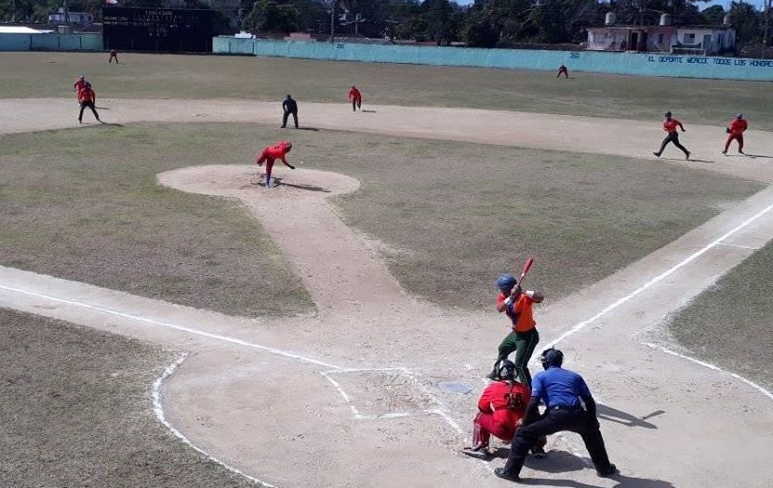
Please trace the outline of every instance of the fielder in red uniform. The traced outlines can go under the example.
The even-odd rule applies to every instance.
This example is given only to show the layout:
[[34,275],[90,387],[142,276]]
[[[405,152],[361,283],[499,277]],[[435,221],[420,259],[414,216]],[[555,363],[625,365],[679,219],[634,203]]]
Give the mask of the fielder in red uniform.
[[562,64],[559,68],[557,76],[559,79],[562,74],[568,79],[568,68],[564,65]]
[[729,135],[728,135],[724,149],[721,154],[726,154],[732,141],[737,139],[740,154],[745,154],[743,151],[744,141],[743,136],[743,132],[748,129],[748,122],[743,118],[743,114],[738,114],[734,120],[730,122],[726,130]]
[[80,100],[80,91],[88,85],[90,84],[85,80],[85,76],[81,75],[76,81],[74,84],[74,89],[76,96],[76,100]]
[[288,141],[280,141],[277,144],[264,148],[257,158],[256,163],[258,166],[262,166],[264,162],[266,163],[265,184],[266,188],[271,188],[271,176],[274,163],[276,159],[280,159],[285,165],[294,170],[296,167],[287,162],[286,157],[287,153],[293,148],[292,143]]
[[[500,366],[498,379],[489,384],[482,393],[478,403],[479,412],[474,420],[473,439],[472,447],[465,448],[462,452],[470,456],[486,460],[490,455],[488,448],[491,434],[505,442],[511,441],[525,413],[525,408],[530,399],[530,391],[527,386],[515,380],[515,364],[508,360],[504,360]],[[533,450],[534,454],[543,455],[545,442],[540,442]]]
[[682,133],[686,131],[682,123],[676,119],[672,118],[672,114],[670,111],[665,113],[665,119],[663,123],[663,130],[667,132],[667,136],[663,140],[659,151],[653,153],[655,156],[660,157],[667,144],[671,142],[678,148],[683,151],[685,155],[685,159],[689,160],[691,153],[685,147],[680,144],[677,131],[677,127],[681,128]]
[[357,86],[352,86],[348,93],[348,98],[350,102],[351,100],[353,111],[356,111],[358,108],[361,109],[362,99],[362,95],[360,91],[355,87]]
[[94,91],[91,87],[90,83],[87,82],[85,86],[78,92],[78,98],[80,105],[80,110],[78,118],[79,123],[82,123],[82,119],[85,108],[90,108],[96,119],[101,122],[101,121],[95,107],[96,96]]

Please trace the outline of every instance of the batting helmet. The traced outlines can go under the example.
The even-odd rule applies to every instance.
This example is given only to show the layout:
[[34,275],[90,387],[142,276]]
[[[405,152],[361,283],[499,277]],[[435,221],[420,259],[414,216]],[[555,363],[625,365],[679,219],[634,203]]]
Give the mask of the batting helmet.
[[505,274],[500,275],[496,281],[496,285],[498,289],[505,293],[509,292],[517,283],[517,279],[513,275],[505,273]]
[[564,356],[562,352],[554,347],[550,347],[542,352],[540,360],[544,369],[546,370],[551,367],[560,367],[562,364]]
[[670,118],[672,117],[672,113],[669,111],[664,114],[666,118]]

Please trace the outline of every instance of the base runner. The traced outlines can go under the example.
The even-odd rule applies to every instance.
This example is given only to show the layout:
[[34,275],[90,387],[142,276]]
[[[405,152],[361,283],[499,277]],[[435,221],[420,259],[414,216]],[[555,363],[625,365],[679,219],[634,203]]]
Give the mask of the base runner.
[[296,167],[287,162],[286,156],[293,147],[291,142],[287,141],[280,141],[274,145],[265,147],[258,156],[256,162],[257,166],[262,166],[264,162],[266,163],[265,174],[265,188],[271,188],[271,176],[274,163],[276,159],[280,159],[285,165],[294,170]]

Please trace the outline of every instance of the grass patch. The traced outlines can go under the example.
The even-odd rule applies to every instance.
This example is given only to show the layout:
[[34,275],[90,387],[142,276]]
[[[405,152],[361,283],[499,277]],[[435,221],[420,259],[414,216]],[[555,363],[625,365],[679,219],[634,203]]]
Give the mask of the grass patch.
[[191,306],[247,316],[293,314],[312,310],[313,304],[305,289],[289,270],[279,250],[255,220],[236,202],[169,190],[156,184],[156,173],[177,167],[210,163],[222,153],[227,153],[234,142],[218,133],[175,126],[163,128],[132,126],[122,128],[104,126],[87,129],[0,136],[0,260],[2,264]]
[[768,243],[719,280],[716,285],[702,293],[672,318],[669,324],[669,330],[678,341],[701,358],[752,379],[769,388],[773,388],[773,367],[770,362],[771,352],[773,348],[773,329],[770,324],[773,313],[773,302],[770,297],[770,284],[773,280],[773,243]]
[[615,157],[327,131],[290,131],[244,124],[205,124],[171,125],[146,124],[121,128],[108,127],[4,136],[0,152],[0,215],[0,263],[218,310],[255,313],[290,311],[309,306],[305,292],[291,285],[300,282],[287,273],[278,253],[249,216],[231,202],[159,188],[154,181],[155,173],[177,166],[250,163],[261,146],[289,136],[296,145],[289,160],[304,160],[307,167],[341,172],[358,178],[363,184],[359,192],[334,199],[346,223],[385,243],[384,257],[393,273],[410,292],[444,305],[477,308],[490,306],[494,277],[504,270],[515,270],[528,255],[537,259],[530,281],[554,299],[581,288],[654,251],[720,212],[721,207],[758,191],[762,185],[687,167]]
[[773,105],[773,91],[769,82],[757,82],[643,77],[581,73],[573,73],[573,80],[556,80],[553,72],[338,62],[251,57],[135,54],[121,54],[121,65],[108,65],[106,53],[0,53],[0,97],[73,97],[72,85],[78,75],[84,72],[94,84],[99,97],[198,98],[248,98],[279,101],[288,92],[301,101],[312,101],[345,103],[346,90],[354,83],[363,89],[366,103],[423,106],[465,107],[648,120],[657,125],[666,110],[671,110],[685,123],[725,124],[737,111],[746,113],[753,128],[773,130],[773,112],[762,108]]
[[165,366],[173,360],[172,354],[138,341],[78,327],[62,322],[0,308],[0,383],[4,386],[0,402],[0,416],[3,420],[3,434],[0,438],[0,485],[19,488],[87,486],[123,488],[146,486],[169,488],[250,487],[254,485],[206,459],[180,442],[157,421],[152,412],[150,388]]

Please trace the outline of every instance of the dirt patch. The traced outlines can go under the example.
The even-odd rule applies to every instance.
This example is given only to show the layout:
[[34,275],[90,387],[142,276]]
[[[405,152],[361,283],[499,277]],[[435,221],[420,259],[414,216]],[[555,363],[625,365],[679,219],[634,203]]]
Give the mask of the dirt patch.
[[152,412],[150,386],[167,364],[173,361],[174,354],[140,342],[36,316],[0,309],[0,382],[3,386],[0,398],[0,416],[3,420],[3,434],[0,438],[0,448],[4,453],[0,462],[0,485],[17,488],[78,486],[113,487],[251,487],[255,485],[211,462],[183,444],[158,422]]
[[350,399],[351,404],[358,410],[359,414],[367,416],[379,416],[399,414],[421,414],[426,410],[436,406],[428,394],[422,391],[414,379],[401,370],[364,370],[329,374],[340,386]]

